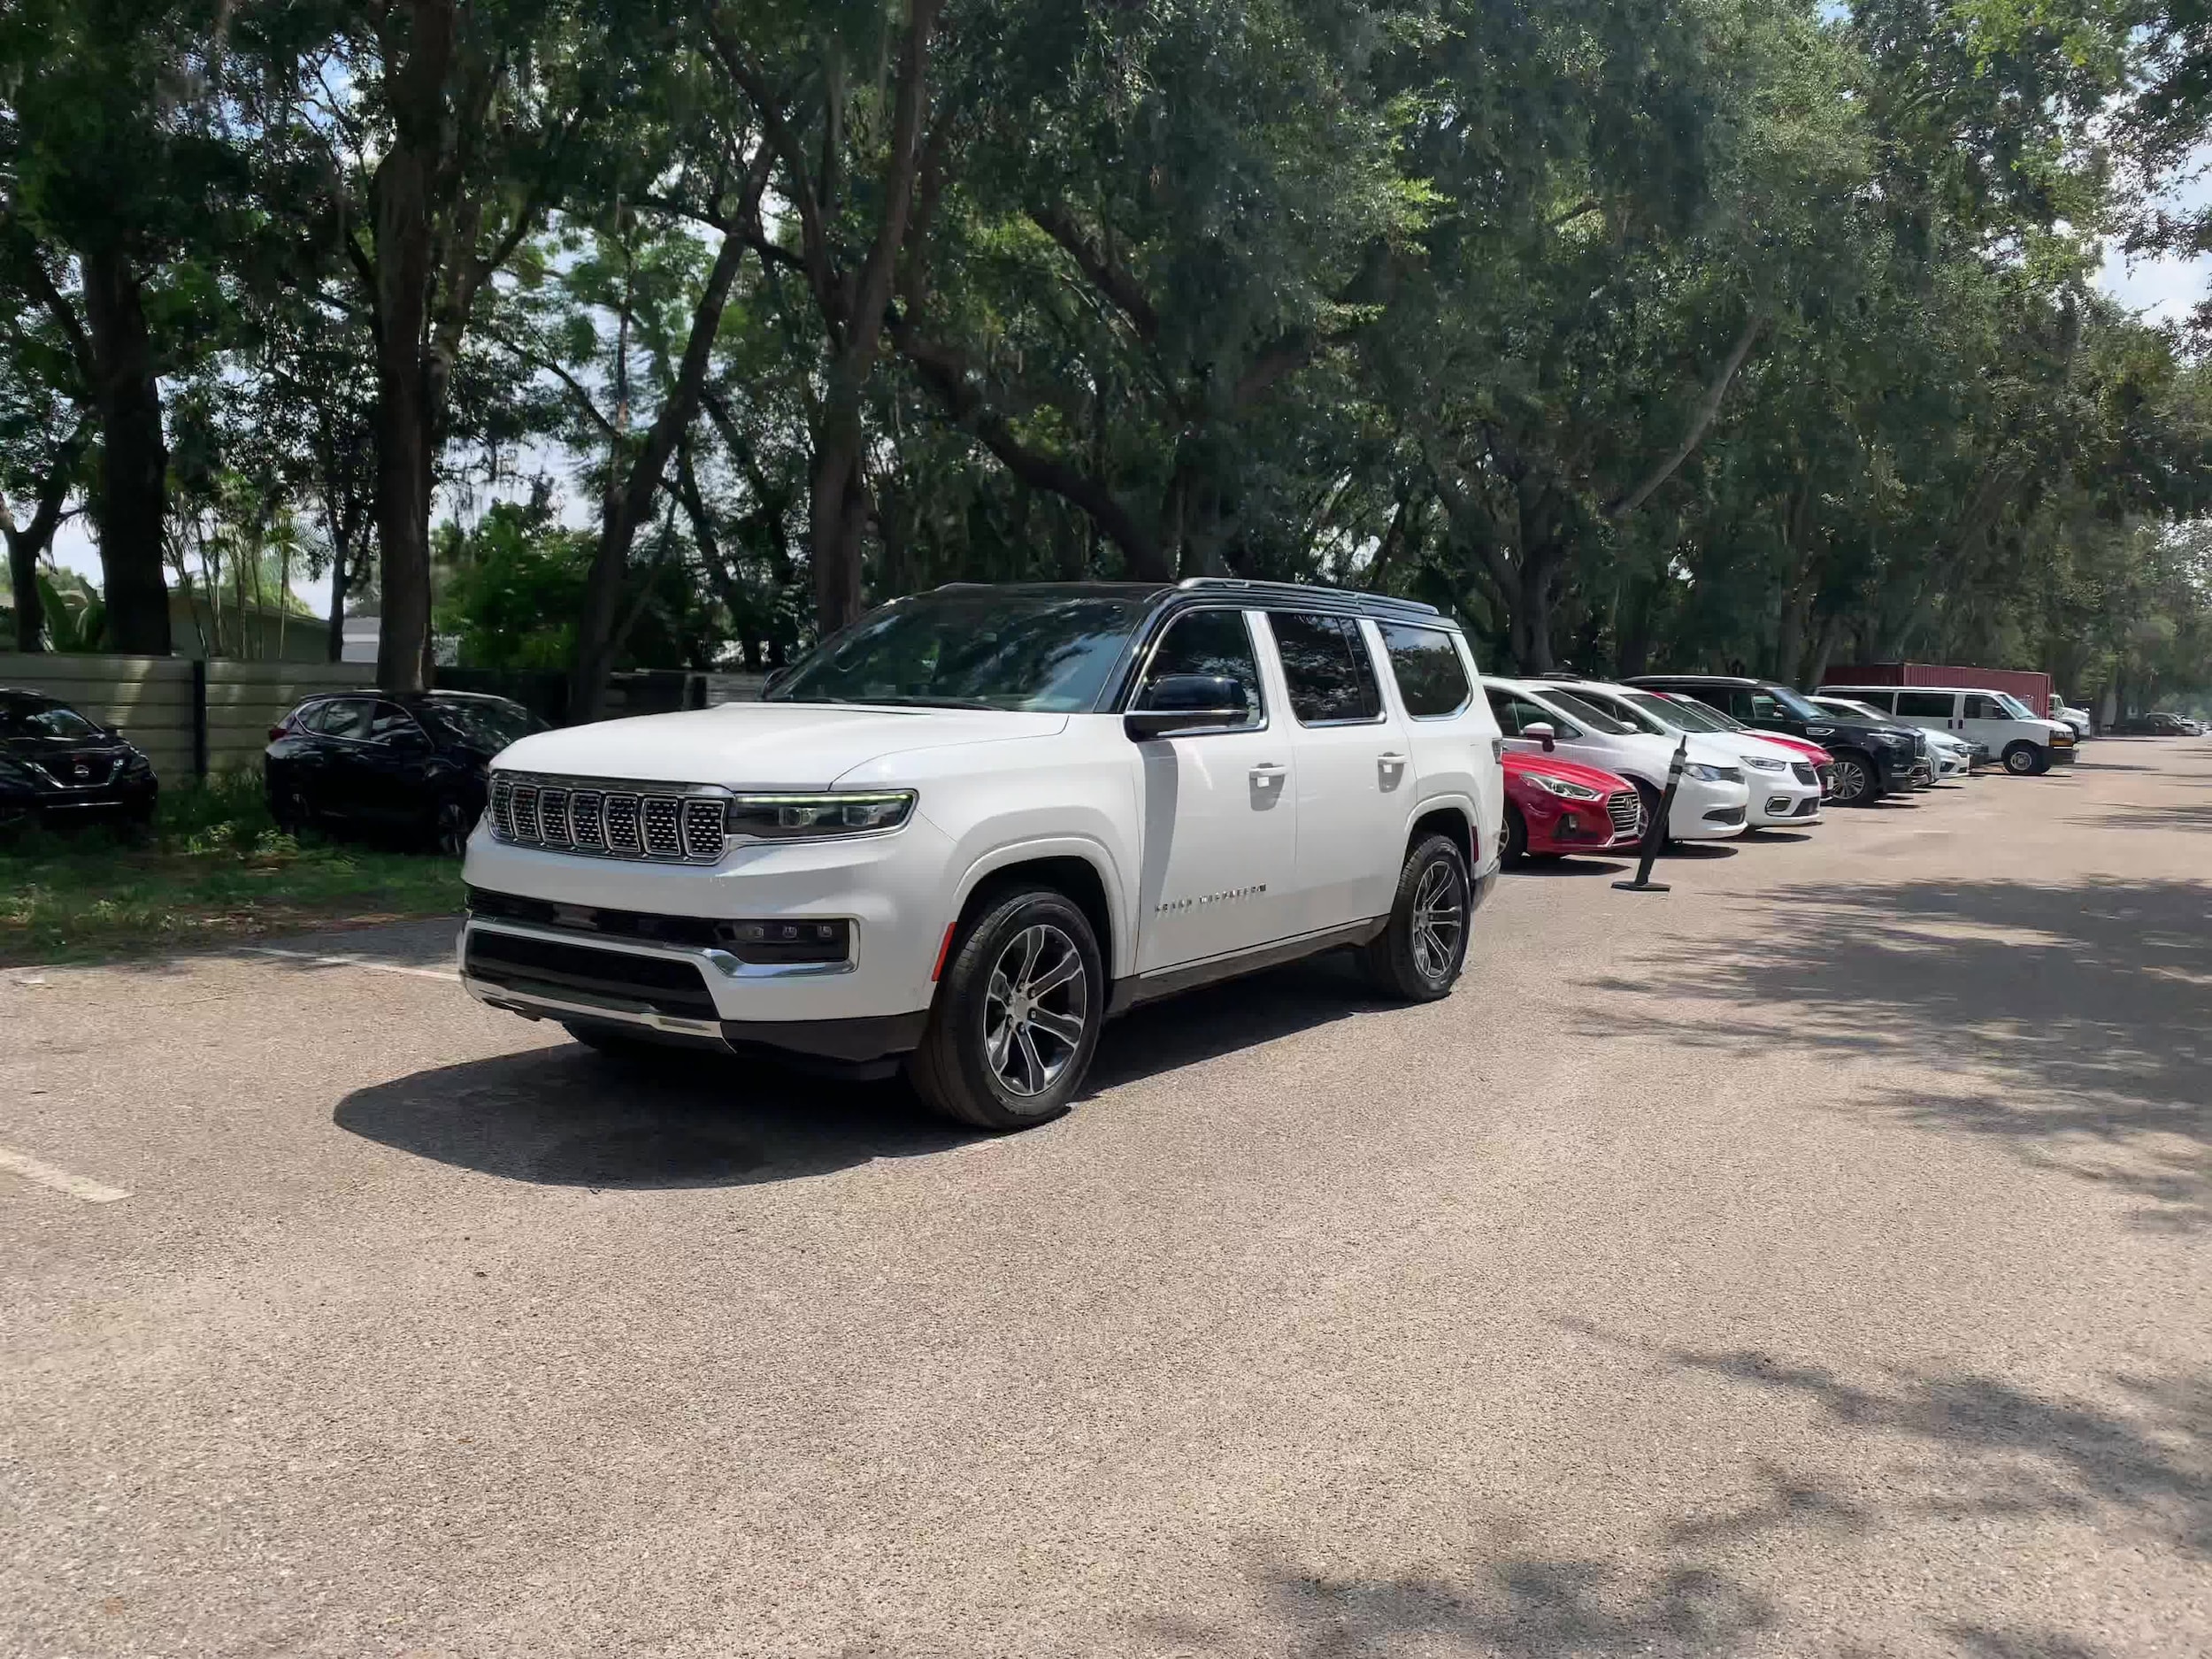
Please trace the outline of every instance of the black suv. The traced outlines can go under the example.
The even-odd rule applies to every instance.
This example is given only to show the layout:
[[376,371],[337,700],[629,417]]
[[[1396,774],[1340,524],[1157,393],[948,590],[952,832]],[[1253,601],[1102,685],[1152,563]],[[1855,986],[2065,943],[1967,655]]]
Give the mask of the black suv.
[[497,696],[441,691],[400,695],[365,691],[317,695],[302,703],[273,728],[265,755],[265,777],[271,810],[280,825],[294,831],[332,820],[407,833],[427,839],[441,852],[458,856],[485,805],[487,765],[493,756],[517,739],[546,726],[519,704]]
[[1823,746],[1833,758],[1835,768],[1834,800],[1840,805],[1870,804],[1886,793],[1907,791],[1932,776],[1925,735],[1916,727],[1842,718],[1827,712],[1785,685],[1747,677],[1704,675],[1653,675],[1638,677],[1626,683],[1693,697],[1721,710],[1752,728],[1781,732]]
[[35,821],[52,828],[101,820],[141,828],[153,818],[158,784],[149,758],[112,728],[95,721],[55,698],[33,691],[0,687],[0,824]]

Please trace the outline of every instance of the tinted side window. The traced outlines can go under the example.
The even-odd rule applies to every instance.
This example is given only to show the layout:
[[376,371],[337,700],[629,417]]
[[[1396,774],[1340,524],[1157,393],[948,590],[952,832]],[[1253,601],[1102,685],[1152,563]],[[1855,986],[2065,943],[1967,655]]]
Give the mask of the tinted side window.
[[1234,680],[1243,691],[1248,712],[1247,726],[1259,726],[1264,715],[1260,674],[1248,622],[1243,612],[1216,609],[1187,614],[1171,623],[1155,652],[1136,701],[1141,707],[1149,688],[1162,679],[1177,675],[1215,676]]
[[1755,721],[1770,722],[1786,718],[1786,712],[1777,700],[1766,694],[1754,691],[1747,694],[1752,713],[1743,718]]
[[1487,698],[1502,733],[1509,736],[1521,736],[1530,726],[1540,724],[1551,726],[1556,738],[1567,739],[1582,736],[1580,729],[1563,717],[1499,688],[1486,688]]
[[373,741],[396,741],[403,744],[423,739],[422,730],[411,713],[398,704],[388,702],[378,702],[374,706],[367,737]]
[[1282,662],[1294,714],[1302,725],[1373,720],[1380,716],[1379,689],[1366,648],[1355,623],[1335,617],[1277,612],[1268,617]]
[[1993,697],[1983,695],[1970,695],[1966,698],[1965,718],[2004,720],[2014,718],[2008,710]]
[[369,733],[372,703],[368,699],[343,697],[325,704],[313,729],[328,736],[357,740],[365,739]]
[[1440,630],[1384,622],[1379,630],[1402,701],[1409,716],[1419,718],[1448,717],[1464,708],[1471,697],[1471,687],[1452,635]]
[[1895,710],[1900,716],[1926,718],[1951,718],[1954,708],[1954,694],[1941,692],[1898,692]]

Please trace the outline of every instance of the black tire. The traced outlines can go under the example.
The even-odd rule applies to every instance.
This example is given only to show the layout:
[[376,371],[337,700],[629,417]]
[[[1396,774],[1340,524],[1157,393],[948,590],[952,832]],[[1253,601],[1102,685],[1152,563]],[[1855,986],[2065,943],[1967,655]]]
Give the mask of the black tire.
[[658,1057],[667,1051],[649,1039],[634,1035],[618,1026],[580,1022],[563,1022],[564,1028],[573,1040],[606,1057],[625,1061],[649,1061]]
[[286,833],[296,836],[313,824],[313,811],[306,795],[296,785],[288,783],[280,787],[273,784],[270,787],[272,816],[280,829]]
[[457,857],[464,856],[473,823],[465,803],[457,797],[444,797],[436,802],[432,810],[428,827],[428,840],[432,850],[441,856]]
[[1463,964],[1472,909],[1471,883],[1465,862],[1456,844],[1441,834],[1423,837],[1412,849],[1403,865],[1387,925],[1362,951],[1363,966],[1371,981],[1386,995],[1410,1002],[1432,1002],[1449,995]]
[[2036,775],[2047,769],[2048,764],[2042,752],[2036,745],[2023,740],[2010,744],[2003,752],[2002,760],[2007,773],[2015,776]]
[[1528,838],[1525,820],[1517,807],[1508,802],[1504,810],[1501,847],[1501,867],[1506,869],[1517,868],[1528,856]]
[[1835,772],[1834,803],[1839,806],[1870,805],[1880,798],[1879,771],[1871,757],[1856,749],[1831,750]]
[[[1022,884],[984,896],[955,941],[921,1043],[907,1061],[908,1077],[919,1096],[938,1113],[971,1126],[1002,1132],[1035,1126],[1067,1112],[1094,1056],[1109,991],[1102,954],[1087,916],[1068,896],[1055,888]],[[1032,1001],[1033,985],[1046,988]]]

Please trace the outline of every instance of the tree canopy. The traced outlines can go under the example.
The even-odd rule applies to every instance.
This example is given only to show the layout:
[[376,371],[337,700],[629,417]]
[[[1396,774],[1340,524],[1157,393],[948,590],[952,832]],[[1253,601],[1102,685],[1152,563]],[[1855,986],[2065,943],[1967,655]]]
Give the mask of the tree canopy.
[[438,630],[475,666],[563,670],[585,713],[625,665],[770,665],[884,597],[943,581],[1240,575],[1355,584],[1426,597],[1463,617],[1494,663],[1600,671],[1737,666],[1809,681],[1832,663],[1915,657],[2046,667],[2074,697],[2136,702],[2212,685],[2212,438],[2197,321],[2134,317],[2097,287],[2105,253],[2212,251],[2212,219],[2182,204],[2212,111],[2206,23],[2193,8],[2049,0],[1164,0],[1073,5],[1024,0],[718,0],[703,7],[578,0],[27,0],[0,24],[0,504],[23,643],[63,644],[81,612],[49,622],[37,575],[60,524],[81,512],[100,541],[109,644],[165,649],[148,589],[331,573],[335,596],[381,615],[380,680],[423,684]]

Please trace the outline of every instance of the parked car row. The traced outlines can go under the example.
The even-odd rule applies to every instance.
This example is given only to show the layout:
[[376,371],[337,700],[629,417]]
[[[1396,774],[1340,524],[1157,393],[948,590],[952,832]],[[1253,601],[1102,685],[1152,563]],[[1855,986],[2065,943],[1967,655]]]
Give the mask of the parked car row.
[[2169,711],[2157,711],[2116,722],[2111,729],[2116,734],[2161,736],[2194,736],[2203,734],[2204,727],[2195,719]]

